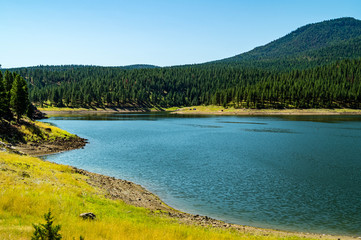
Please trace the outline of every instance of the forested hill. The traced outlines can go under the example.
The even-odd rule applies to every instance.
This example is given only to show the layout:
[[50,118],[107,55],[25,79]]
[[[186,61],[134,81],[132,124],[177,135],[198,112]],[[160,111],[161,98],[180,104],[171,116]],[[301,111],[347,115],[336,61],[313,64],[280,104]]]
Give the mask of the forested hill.
[[282,38],[244,54],[224,60],[204,64],[169,67],[157,67],[146,65],[136,65],[125,67],[105,67],[72,65],[68,66],[42,66],[26,68],[10,69],[26,79],[28,83],[30,100],[37,105],[47,104],[62,107],[163,107],[217,104],[218,105],[251,108],[331,108],[336,107],[361,108],[361,21],[351,18],[343,18],[309,25],[302,27]]
[[336,107],[361,108],[361,59],[356,60],[344,60],[328,65],[302,70],[295,70],[284,72],[225,66],[196,66],[127,70],[115,68],[107,68],[91,67],[65,71],[53,71],[22,69],[17,72],[29,81],[29,98],[37,105],[48,104],[61,107],[145,107],[169,107],[174,106],[207,105],[211,104],[247,108],[332,108]]
[[340,18],[338,19],[330,20],[303,26],[281,38],[242,54],[237,55],[233,57],[214,62],[212,63],[229,64],[238,64],[244,66],[252,66],[277,69],[286,69],[311,67],[347,58],[357,58],[361,57],[361,21],[353,18]]

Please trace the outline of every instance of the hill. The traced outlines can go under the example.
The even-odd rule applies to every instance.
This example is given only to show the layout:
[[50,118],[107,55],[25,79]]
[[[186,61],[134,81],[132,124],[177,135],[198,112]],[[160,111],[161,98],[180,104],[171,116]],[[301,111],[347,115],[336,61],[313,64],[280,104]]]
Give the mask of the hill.
[[117,67],[77,66],[51,66],[13,69],[24,78],[29,82],[29,99],[38,106],[101,108],[107,107],[143,109],[199,105],[221,105],[225,107],[248,108],[360,108],[361,90],[361,21],[351,18],[341,18],[304,26],[289,34],[264,46],[256,48],[252,51],[219,61],[195,65],[167,67],[160,68],[142,65],[125,68]]
[[214,62],[212,63],[234,63],[241,64],[245,66],[250,66],[282,68],[289,68],[313,66],[347,58],[356,58],[361,57],[361,21],[353,18],[340,18],[311,24],[301,27],[283,37],[245,53],[237,55],[233,57]]

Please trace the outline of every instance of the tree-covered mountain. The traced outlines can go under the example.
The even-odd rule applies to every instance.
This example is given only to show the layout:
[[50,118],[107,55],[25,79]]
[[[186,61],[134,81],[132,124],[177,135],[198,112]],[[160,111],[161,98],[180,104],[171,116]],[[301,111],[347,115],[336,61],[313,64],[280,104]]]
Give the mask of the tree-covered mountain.
[[223,65],[195,66],[126,70],[115,68],[109,68],[91,67],[65,71],[51,71],[22,69],[16,72],[29,81],[29,97],[36,105],[49,104],[60,107],[140,107],[144,108],[198,105],[202,104],[207,105],[211,104],[247,108],[329,108],[338,107],[361,108],[361,59],[357,60],[343,60],[327,65],[301,70],[295,70],[284,72],[269,70],[234,67]]
[[338,60],[349,58],[357,58],[361,57],[361,21],[353,18],[341,18],[330,20],[303,26],[281,38],[242,54],[237,55],[233,57],[214,62],[222,64],[238,64],[244,66],[253,66],[266,68],[285,69],[311,67],[332,62]]
[[157,67],[145,65],[137,65],[130,67],[105,67],[72,65],[68,66],[43,66],[13,69],[18,74],[25,78],[29,85],[29,97],[36,105],[50,104],[54,106],[83,107],[164,107],[214,104],[218,105],[251,108],[331,108],[336,107],[361,108],[361,21],[351,18],[342,18],[309,25],[302,27],[282,38],[243,54],[228,59],[203,64],[169,67]]

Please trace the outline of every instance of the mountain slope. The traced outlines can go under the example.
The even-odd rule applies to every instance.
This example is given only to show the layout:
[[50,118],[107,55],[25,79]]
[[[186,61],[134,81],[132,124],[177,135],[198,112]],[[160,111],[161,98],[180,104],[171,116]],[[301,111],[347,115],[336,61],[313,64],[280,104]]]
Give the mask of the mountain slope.
[[216,63],[241,63],[245,65],[249,65],[264,66],[268,67],[281,64],[282,66],[293,67],[299,66],[303,67],[310,64],[312,66],[346,58],[356,58],[361,57],[361,21],[353,18],[341,18],[330,20],[303,26],[281,38],[263,46],[254,49],[248,52],[218,61]]

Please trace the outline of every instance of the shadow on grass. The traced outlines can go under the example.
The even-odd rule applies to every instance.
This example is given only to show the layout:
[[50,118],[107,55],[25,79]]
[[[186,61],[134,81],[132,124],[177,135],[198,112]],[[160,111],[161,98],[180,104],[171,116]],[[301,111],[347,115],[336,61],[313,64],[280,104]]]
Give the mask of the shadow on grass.
[[44,139],[44,137],[43,133],[39,127],[34,124],[33,123],[22,120],[19,123],[11,122],[4,120],[0,120],[0,137],[2,140],[14,145],[15,144],[22,143],[26,143],[25,136],[25,134],[20,130],[21,126],[25,126],[26,130],[30,131],[32,134],[42,139]]

